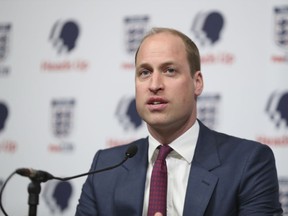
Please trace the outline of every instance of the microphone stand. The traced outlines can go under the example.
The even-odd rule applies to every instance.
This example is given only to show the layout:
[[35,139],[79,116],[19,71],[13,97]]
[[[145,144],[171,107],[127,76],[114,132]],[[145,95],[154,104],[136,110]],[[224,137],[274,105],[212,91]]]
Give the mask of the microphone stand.
[[1,209],[5,216],[9,216],[8,215],[5,211],[2,205],[2,195],[4,188],[6,184],[15,173],[27,177],[29,177],[31,181],[28,186],[28,191],[29,195],[28,199],[29,209],[29,216],[37,216],[37,206],[39,203],[39,195],[41,191],[41,183],[53,179],[62,181],[66,181],[88,175],[94,174],[105,171],[113,169],[123,164],[128,158],[132,158],[136,154],[138,149],[136,145],[131,145],[128,149],[125,154],[125,158],[119,163],[115,165],[98,170],[96,170],[85,173],[82,174],[64,178],[56,177],[47,172],[39,170],[39,171],[34,170],[25,168],[18,169],[9,176],[4,183],[1,189],[0,190],[0,205]]
[[[29,177],[31,181],[28,186],[28,191],[29,195],[28,198],[29,212],[28,216],[37,216],[37,206],[39,203],[39,195],[41,191],[41,183],[53,179],[55,179],[55,177],[49,173],[44,171],[39,171],[35,173],[31,174],[30,171],[32,170],[26,169],[19,169],[15,172],[21,175],[25,175]],[[30,175],[27,174],[29,174],[30,172]]]
[[[126,153],[126,157],[119,163],[113,166],[108,167],[98,170],[96,170],[78,175],[73,176],[64,178],[56,177],[44,171],[39,171],[39,173],[29,177],[31,181],[28,186],[28,191],[29,195],[28,199],[29,209],[29,216],[37,216],[37,206],[39,203],[39,195],[41,191],[41,182],[45,182],[52,179],[63,181],[67,181],[76,178],[105,171],[113,169],[123,164],[127,159],[131,157],[131,155],[130,155]],[[23,169],[20,169],[15,172],[21,175],[26,174],[26,169],[22,170]],[[132,156],[132,158],[134,156],[134,152]]]
[[41,182],[37,180],[32,180],[31,178],[31,182],[28,186],[28,191],[29,195],[28,199],[29,209],[29,216],[36,216],[37,214],[37,206],[39,203],[39,195],[41,191]]
[[[28,186],[28,191],[29,195],[28,199],[29,209],[29,215],[27,216],[37,216],[37,206],[39,203],[39,195],[41,191],[41,182],[45,182],[52,179],[63,181],[67,181],[72,179],[81,177],[83,176],[97,173],[113,169],[121,165],[129,158],[134,156],[134,152],[132,156],[130,154],[126,153],[126,157],[119,163],[113,166],[108,167],[98,170],[96,170],[78,175],[73,176],[64,178],[56,177],[47,172],[43,171],[39,171],[31,176],[29,176],[29,177],[31,181]],[[15,172],[21,175],[27,175],[27,169],[19,169]]]

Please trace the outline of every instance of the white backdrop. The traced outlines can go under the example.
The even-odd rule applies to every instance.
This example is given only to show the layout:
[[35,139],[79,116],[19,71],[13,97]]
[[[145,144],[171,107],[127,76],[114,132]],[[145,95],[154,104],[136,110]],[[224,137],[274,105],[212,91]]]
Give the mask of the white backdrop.
[[[288,124],[288,0],[252,1],[244,0],[218,0],[214,1],[202,0],[139,1],[125,0],[121,1],[79,0],[68,1],[0,0],[0,186],[13,171],[21,167],[30,167],[47,171],[56,176],[69,176],[88,171],[95,152],[99,149],[122,144],[147,135],[145,125],[135,113],[134,100],[134,53],[140,39],[149,28],[155,26],[172,27],[184,32],[193,39],[200,49],[205,86],[204,94],[199,100],[199,118],[215,130],[250,139],[257,140],[269,145],[275,154],[281,189],[281,199],[284,209],[288,212]],[[64,184],[54,181],[41,184],[42,188],[38,210],[38,215],[73,215],[85,177]],[[17,175],[8,182],[3,195],[3,203],[9,215],[28,215],[28,196],[27,187],[30,180]]]

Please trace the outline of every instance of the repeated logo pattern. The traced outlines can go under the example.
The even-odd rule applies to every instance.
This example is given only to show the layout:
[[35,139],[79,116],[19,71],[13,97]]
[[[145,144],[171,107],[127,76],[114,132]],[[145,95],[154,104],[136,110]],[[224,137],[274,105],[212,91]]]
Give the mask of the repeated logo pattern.
[[275,43],[280,47],[288,51],[288,6],[284,6],[280,7],[276,7],[274,10],[275,24],[274,29],[274,33]]
[[204,124],[212,129],[215,129],[217,126],[218,121],[219,107],[221,98],[220,94],[202,94],[198,99],[197,105],[197,109],[198,119],[202,121]]
[[135,98],[129,98],[123,97],[120,101],[117,107],[116,111],[116,115],[123,128],[126,130],[130,130],[130,129],[134,130],[139,128],[142,124],[143,122],[138,113],[136,109],[136,103]]
[[192,31],[196,37],[199,41],[201,45],[212,45],[216,43],[220,38],[221,31],[224,25],[224,19],[223,15],[219,12],[215,11],[210,11],[212,12],[199,12],[194,20],[192,27]]
[[145,15],[141,16],[140,15],[138,16],[128,16],[124,18],[125,34],[126,51],[130,54],[134,54],[142,38],[145,34],[147,30],[147,25],[149,21],[149,16]]
[[46,183],[43,193],[43,195],[45,202],[53,214],[62,213],[69,208],[69,203],[73,192],[73,188],[70,182],[69,182],[50,181]]
[[4,131],[5,124],[8,117],[9,112],[8,109],[7,105],[3,102],[0,101],[0,133],[3,129]]
[[278,128],[288,128],[288,91],[285,91],[281,92],[273,92],[269,99],[266,107],[266,111],[268,115],[274,123],[277,129]]
[[51,102],[52,110],[52,126],[53,132],[56,137],[67,137],[70,133],[72,129],[73,123],[75,100],[73,99],[55,99]]
[[54,25],[49,39],[50,39],[53,45],[59,54],[71,52],[75,47],[77,42],[77,39],[80,33],[79,24],[78,26],[77,22],[70,20],[72,21],[67,21],[65,22],[61,21],[57,21]]

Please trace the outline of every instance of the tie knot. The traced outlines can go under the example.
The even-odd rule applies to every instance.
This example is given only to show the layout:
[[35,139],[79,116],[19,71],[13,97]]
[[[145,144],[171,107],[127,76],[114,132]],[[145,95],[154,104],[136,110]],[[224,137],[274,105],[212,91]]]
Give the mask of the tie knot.
[[158,160],[165,160],[167,156],[172,150],[172,148],[168,145],[163,145],[159,146],[159,153],[157,159]]

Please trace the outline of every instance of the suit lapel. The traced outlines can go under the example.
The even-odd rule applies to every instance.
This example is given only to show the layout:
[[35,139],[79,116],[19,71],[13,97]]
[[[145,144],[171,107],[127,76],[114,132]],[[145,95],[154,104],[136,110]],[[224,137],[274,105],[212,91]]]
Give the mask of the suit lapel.
[[138,216],[142,215],[143,203],[144,193],[145,189],[146,173],[147,169],[148,147],[148,139],[142,139],[135,143],[138,147],[138,151],[136,155],[132,158],[127,161],[122,167],[123,171],[123,174],[117,183],[117,186],[115,192],[115,201],[117,210],[116,215],[129,215]]
[[220,166],[220,162],[217,151],[216,145],[216,141],[213,135],[214,134],[199,121],[200,126],[200,130],[194,156],[191,167],[185,200],[184,209],[183,215],[203,216],[208,205],[210,199],[216,186],[218,181],[218,177],[209,172],[216,167]]
[[203,216],[213,192],[219,178],[215,176],[208,172],[208,171],[197,166],[192,166],[192,167],[187,188],[185,202],[183,215]]

